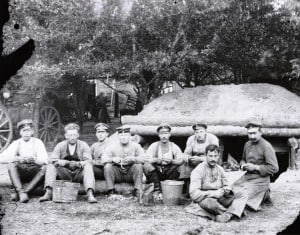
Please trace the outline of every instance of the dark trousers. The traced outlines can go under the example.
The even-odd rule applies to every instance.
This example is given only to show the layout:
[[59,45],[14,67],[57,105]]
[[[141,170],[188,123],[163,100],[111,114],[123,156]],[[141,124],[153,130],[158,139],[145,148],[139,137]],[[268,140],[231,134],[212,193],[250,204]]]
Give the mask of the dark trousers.
[[93,168],[95,179],[99,180],[103,180],[105,179],[104,174],[104,166],[97,165],[93,165]]
[[169,180],[176,180],[178,179],[180,174],[179,169],[180,166],[171,164],[166,166],[161,166],[161,167],[158,165],[149,163],[145,163],[143,167],[143,170],[148,182],[154,183],[154,190],[161,190],[161,188],[160,181]]
[[57,166],[57,167],[52,164],[47,165],[46,173],[45,178],[45,188],[48,187],[53,188],[53,183],[54,183],[56,179],[65,180],[73,182],[83,183],[84,187],[86,191],[89,189],[95,190],[95,179],[94,174],[93,167],[91,163],[85,163],[83,167],[84,168],[80,168],[73,170],[72,170],[67,167],[61,166]]
[[[42,184],[42,180],[44,177],[46,169],[45,165],[41,166],[36,164],[37,163],[24,163],[12,162],[14,163],[9,163],[8,167],[8,171],[10,178],[11,181],[14,187],[18,192],[23,191],[27,193],[33,190],[37,185]],[[29,183],[25,189],[23,189],[23,183],[28,183],[29,181]]]
[[134,183],[134,188],[140,190],[142,190],[142,185],[143,169],[142,164],[133,164],[130,166],[125,167],[125,169],[121,169],[120,166],[109,163],[107,163],[104,167],[104,172],[105,178],[107,185],[107,189],[110,190],[114,189],[114,186],[115,182],[119,182],[119,183],[123,182]]

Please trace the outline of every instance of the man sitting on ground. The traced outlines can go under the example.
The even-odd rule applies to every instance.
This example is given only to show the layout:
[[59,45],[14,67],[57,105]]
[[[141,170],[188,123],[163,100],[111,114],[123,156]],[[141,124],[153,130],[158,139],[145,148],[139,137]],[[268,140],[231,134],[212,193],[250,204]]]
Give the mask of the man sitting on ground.
[[[27,119],[20,121],[17,125],[21,138],[12,142],[6,150],[2,153],[0,158],[2,162],[9,162],[8,167],[8,171],[10,179],[17,193],[12,195],[12,200],[18,201],[24,203],[29,201],[28,193],[34,190],[37,185],[41,182],[44,176],[46,169],[46,165],[48,162],[48,155],[45,147],[43,142],[39,139],[32,137],[34,133],[33,126],[33,121],[31,119]],[[22,183],[29,182],[29,183],[25,189]]]
[[256,211],[260,209],[260,206],[265,199],[271,201],[270,196],[270,176],[278,172],[279,168],[275,152],[271,144],[266,140],[262,136],[261,127],[263,126],[257,122],[252,122],[246,125],[248,133],[249,140],[244,147],[242,159],[240,163],[242,170],[248,171],[245,176],[248,193],[248,200],[247,205],[251,208]]
[[97,201],[94,196],[95,186],[95,181],[92,163],[91,162],[92,159],[89,146],[86,142],[79,140],[79,131],[80,129],[78,125],[74,123],[70,123],[64,127],[66,140],[61,142],[57,144],[51,156],[50,160],[50,164],[48,164],[45,177],[45,188],[46,192],[44,196],[40,198],[40,202],[52,200],[52,193],[53,185],[56,179],[65,180],[76,182],[83,183],[88,196],[88,203],[96,203]]
[[196,201],[203,210],[203,216],[211,218],[218,222],[226,223],[234,216],[240,218],[243,212],[246,205],[247,199],[246,193],[242,191],[238,192],[234,192],[228,185],[224,170],[221,166],[217,164],[219,157],[220,149],[215,145],[208,145],[205,152],[206,154],[206,160],[200,164],[192,171],[191,176],[190,191],[190,196],[195,203]]
[[104,180],[104,167],[102,163],[102,156],[105,150],[108,145],[108,138],[109,134],[108,131],[109,127],[107,124],[103,123],[97,123],[94,128],[96,132],[96,136],[98,140],[98,141],[91,146],[91,152],[93,160],[92,160],[95,179],[102,180]]
[[171,136],[171,126],[168,124],[162,124],[158,126],[157,131],[160,140],[151,144],[148,149],[146,153],[146,157],[144,167],[144,172],[146,176],[148,182],[154,182],[154,196],[157,200],[159,197],[161,192],[161,188],[160,181],[167,180],[177,180],[179,176],[179,168],[182,163],[182,152],[180,148],[174,143],[169,140]]
[[140,200],[142,189],[142,185],[143,169],[142,167],[144,151],[141,146],[137,143],[131,141],[130,127],[123,126],[118,128],[117,127],[118,137],[117,142],[111,142],[105,151],[102,157],[102,164],[104,164],[104,173],[108,191],[109,196],[115,193],[115,182],[125,182],[134,183],[134,187],[133,196],[137,197]]

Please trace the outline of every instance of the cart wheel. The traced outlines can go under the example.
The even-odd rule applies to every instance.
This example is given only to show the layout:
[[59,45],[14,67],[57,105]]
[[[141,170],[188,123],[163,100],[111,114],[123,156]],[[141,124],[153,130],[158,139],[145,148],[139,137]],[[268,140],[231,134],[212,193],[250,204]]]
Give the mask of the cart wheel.
[[60,116],[58,112],[54,107],[50,106],[45,106],[40,110],[39,123],[39,137],[45,144],[49,142],[57,142],[60,133],[61,123]]
[[13,135],[13,127],[12,122],[5,107],[1,104],[0,107],[0,152],[4,152],[2,151],[5,150],[10,143],[12,139]]

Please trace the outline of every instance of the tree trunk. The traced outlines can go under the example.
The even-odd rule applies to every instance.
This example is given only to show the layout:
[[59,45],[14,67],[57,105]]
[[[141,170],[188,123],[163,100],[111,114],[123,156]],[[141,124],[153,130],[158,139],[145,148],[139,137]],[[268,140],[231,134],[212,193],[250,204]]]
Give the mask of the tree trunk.
[[36,102],[34,106],[33,116],[34,124],[34,137],[39,138],[39,119],[40,103],[38,102]]

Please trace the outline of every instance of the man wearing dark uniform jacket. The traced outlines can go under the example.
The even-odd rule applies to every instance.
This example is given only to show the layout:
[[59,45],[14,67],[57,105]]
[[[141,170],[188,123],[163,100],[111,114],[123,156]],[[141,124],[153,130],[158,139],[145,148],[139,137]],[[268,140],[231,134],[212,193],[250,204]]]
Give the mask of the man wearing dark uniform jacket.
[[258,122],[251,122],[246,125],[248,134],[249,140],[244,147],[242,159],[240,163],[242,170],[248,171],[245,176],[247,189],[248,193],[248,198],[247,205],[255,211],[259,210],[262,203],[266,198],[270,199],[270,176],[278,172],[279,168],[275,152],[271,144],[266,140],[262,137],[262,133],[261,129],[262,125]]
[[104,173],[104,167],[102,163],[102,156],[105,150],[108,145],[108,138],[109,134],[108,131],[109,127],[107,124],[103,123],[97,123],[94,128],[96,132],[96,136],[98,140],[98,141],[91,146],[91,152],[93,160],[92,160],[95,179],[101,180],[105,180]]

